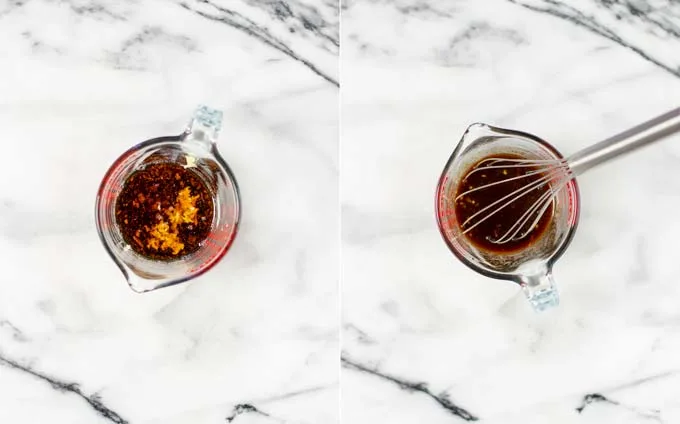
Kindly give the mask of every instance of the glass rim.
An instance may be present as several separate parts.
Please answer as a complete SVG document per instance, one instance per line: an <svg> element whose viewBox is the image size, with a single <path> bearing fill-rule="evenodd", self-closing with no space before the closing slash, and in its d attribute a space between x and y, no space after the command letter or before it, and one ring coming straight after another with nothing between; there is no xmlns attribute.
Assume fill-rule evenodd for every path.
<svg viewBox="0 0 680 424"><path fill-rule="evenodd" d="M147 289L140 290L132 284L132 279L138 279L154 281L150 278L145 278L134 272L131 268L120 256L111 245L105 234L111 231L102 228L102 210L105 200L106 192L115 174L128 159L143 150L167 143L171 144L175 143L181 147L183 140L183 134L174 136L164 136L152 138L133 145L115 159L104 175L97 191L95 206L95 222L98 235L108 254L124 275L129 286L134 292L142 293L182 283L199 276L211 269L223 258L232 246L239 231L242 212L240 189L236 179L231 169L213 144L210 154L219 165L233 188L234 196L234 205L236 212L229 235L219 248L219 250L204 263L186 273L174 277L158 278L159 284ZM174 262L182 262L181 258ZM131 272L137 277L131 277Z"/></svg>
<svg viewBox="0 0 680 424"><path fill-rule="evenodd" d="M460 141L447 161L437 183L435 195L435 213L438 229L447 246L457 259L469 268L487 277L500 280L508 280L521 285L516 273L504 273L491 270L481 266L465 257L463 254L446 233L440 202L444 192L446 178L451 165L459 155ZM572 201L574 205L573 211L569 218L568 228L565 236L558 247L545 262L549 270L564 253L572 241L579 223L580 213L580 193L577 180L574 176L563 188L572 190L574 194ZM523 138L544 148L557 159L565 159L564 155L547 141L527 132L511 130L480 123L476 123L469 126L466 130L461 141L474 126L485 126L493 132L498 134Z"/></svg>

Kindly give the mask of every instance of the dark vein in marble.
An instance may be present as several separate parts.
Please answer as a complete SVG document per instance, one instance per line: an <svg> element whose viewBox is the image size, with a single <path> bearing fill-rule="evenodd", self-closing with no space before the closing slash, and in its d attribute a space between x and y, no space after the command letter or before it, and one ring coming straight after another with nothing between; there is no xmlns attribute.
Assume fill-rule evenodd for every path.
<svg viewBox="0 0 680 424"><path fill-rule="evenodd" d="M680 12L675 15L670 7L650 6L649 2L632 2L629 0L592 0L597 4L605 8L609 9L616 19L620 21L633 22L639 22L643 24L648 24L650 32L658 30L672 36L680 37L680 29L667 19L669 16L677 18L680 17ZM669 0L667 6L672 5Z"/></svg>
<svg viewBox="0 0 680 424"><path fill-rule="evenodd" d="M63 393L70 393L79 397L89 404L100 416L116 424L129 424L129 422L112 410L106 407L98 394L88 395L84 394L77 383L62 382L56 379L41 373L10 359L0 353L0 364L12 369L25 373L49 384L53 389Z"/></svg>
<svg viewBox="0 0 680 424"><path fill-rule="evenodd" d="M300 29L313 34L317 37L322 39L330 43L336 47L339 47L339 42L336 35L331 35L324 32L330 28L324 21L317 9L311 6L303 4L294 0L282 1L284 0L272 0L268 1L254 0L246 0L247 3L256 7L263 8L273 17L279 21L287 24L290 32L296 32ZM294 5L294 9L291 5Z"/></svg>
<svg viewBox="0 0 680 424"><path fill-rule="evenodd" d="M467 27L454 36L449 43L449 47L453 47L463 42L480 38L495 38L503 40L515 46L527 44L527 40L523 37L521 33L513 29L503 28L491 25L489 23L481 21L476 21L470 23Z"/></svg>
<svg viewBox="0 0 680 424"><path fill-rule="evenodd" d="M14 325L10 321L2 319L4 320L0 320L0 328L7 328L11 332L13 340L20 342L25 342L29 340L20 329Z"/></svg>
<svg viewBox="0 0 680 424"><path fill-rule="evenodd" d="M654 410L644 411L636 408L621 404L620 402L613 400L599 393L592 393L584 396L580 405L574 409L580 414L590 405L596 403L602 403L609 404L613 406L622 407L637 415L642 418L655 420L661 422L660 414L660 410Z"/></svg>
<svg viewBox="0 0 680 424"><path fill-rule="evenodd" d="M190 38L186 36L170 34L165 31L161 28L157 26L144 26L138 33L122 43L121 52L124 52L138 45L143 45L160 38L173 42L189 52L193 52L198 50L196 43Z"/></svg>
<svg viewBox="0 0 680 424"><path fill-rule="evenodd" d="M445 18L452 18L455 16L453 14L447 11L436 9L431 5L424 2L419 3L411 4L399 6L395 6L398 11L403 14L410 15L432 16L436 17Z"/></svg>
<svg viewBox="0 0 680 424"><path fill-rule="evenodd" d="M672 376L676 376L680 371L674 370L665 372L642 378L629 382L620 385L615 387L608 388L607 391L617 391L635 387L654 381L667 378Z"/></svg>
<svg viewBox="0 0 680 424"><path fill-rule="evenodd" d="M230 415L226 418L226 422L231 423L235 421L240 416L246 414L253 414L268 418L269 420L284 424L286 423L286 421L271 415L254 406L253 403L260 404L258 405L281 401L314 393L325 389L329 386L315 386L289 392L251 401L245 403L237 404L232 410Z"/></svg>
<svg viewBox="0 0 680 424"><path fill-rule="evenodd" d="M143 50L145 47L154 43L166 43L184 52L189 53L200 51L195 41L187 36L169 33L157 26L143 26L138 32L125 40L117 51L108 53L108 60L114 65L116 69L139 70L145 70L148 66L148 60L147 56Z"/></svg>
<svg viewBox="0 0 680 424"><path fill-rule="evenodd" d="M583 397L581 405L576 408L577 413L582 413L584 409L588 406L593 403L608 403L614 405L619 405L619 403L611 400L607 398L601 394L597 393L591 393L593 394L588 394Z"/></svg>
<svg viewBox="0 0 680 424"><path fill-rule="evenodd" d="M601 24L594 18L585 14L573 7L559 2L555 0L541 0L547 7L540 7L525 3L520 0L509 0L507 1L538 13L547 14L567 21L587 29L592 32L608 39L634 52L644 59L665 70L675 76L680 78L680 67L674 68L649 55L642 49L627 42L617 35L615 31ZM667 34L672 35L676 31L680 32L680 28L671 27L666 29ZM653 22L653 26L673 24L668 22ZM648 18L644 18L644 22L650 22ZM664 42L663 38L659 38L659 42ZM639 16L641 19L644 15Z"/></svg>
<svg viewBox="0 0 680 424"><path fill-rule="evenodd" d="M221 14L216 16L192 8L184 2L180 3L181 7L207 19L225 24L242 32L260 41L286 55L294 60L299 62L305 66L313 72L334 85L339 87L339 83L334 79L322 71L308 60L300 56L284 43L280 40L270 34L268 30L259 26L255 22L236 12L217 5L208 0L198 0L199 3L208 4Z"/></svg>
<svg viewBox="0 0 680 424"><path fill-rule="evenodd" d="M421 393L431 398L451 414L466 421L478 421L478 418L463 408L454 404L446 393L435 394L430 391L427 384L422 382L412 382L381 372L376 369L363 365L348 358L344 353L341 359L343 367L371 375L395 384L401 389L413 393Z"/></svg>
<svg viewBox="0 0 680 424"><path fill-rule="evenodd" d="M428 20L433 18L440 19L447 19L454 18L461 9L455 1L410 0L343 0L341 6L343 11L351 9L358 3L370 3L393 8L401 14L411 17L416 17Z"/></svg>
<svg viewBox="0 0 680 424"><path fill-rule="evenodd" d="M254 414L270 418L270 415L261 411L257 408L250 404L245 403L243 404L239 404L234 407L231 414L226 419L226 423L232 423L239 416L245 414Z"/></svg>
<svg viewBox="0 0 680 424"><path fill-rule="evenodd" d="M584 396L579 406L575 408L578 413L582 413L588 406L598 403L602 403L623 408L637 415L642 418L649 419L661 422L661 411L657 409L646 410L627 405L612 399L602 393L591 393ZM609 393L616 392L632 388L658 380L678 375L677 369L668 371L642 378L612 387L607 388L605 392Z"/></svg>
<svg viewBox="0 0 680 424"><path fill-rule="evenodd" d="M360 344L365 345L371 345L377 342L371 338L366 332L362 330L354 324L344 324L343 327L344 331L354 336L353 338Z"/></svg>
<svg viewBox="0 0 680 424"><path fill-rule="evenodd" d="M262 404L280 401L285 400L318 392L328 388L328 386L315 386L306 388L293 391L264 398L257 400L257 403Z"/></svg>
<svg viewBox="0 0 680 424"><path fill-rule="evenodd" d="M67 2L72 11L76 14L91 17L104 17L109 18L116 21L125 21L126 17L122 15L116 13L103 6L104 5L94 2L90 2L86 4L80 5L75 3L71 1L72 2Z"/></svg>
<svg viewBox="0 0 680 424"><path fill-rule="evenodd" d="M437 59L440 64L447 67L472 67L477 65L479 60L478 47L470 45L475 40L492 40L517 46L527 43L523 35L513 29L498 27L482 21L473 21L463 28L451 38L446 48L437 50Z"/></svg>

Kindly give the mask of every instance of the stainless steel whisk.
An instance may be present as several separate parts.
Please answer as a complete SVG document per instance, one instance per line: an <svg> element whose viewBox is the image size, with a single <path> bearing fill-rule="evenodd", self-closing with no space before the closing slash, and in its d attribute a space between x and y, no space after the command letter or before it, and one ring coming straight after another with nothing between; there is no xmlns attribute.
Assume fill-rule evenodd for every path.
<svg viewBox="0 0 680 424"><path fill-rule="evenodd" d="M476 172L492 169L509 168L527 168L524 174L475 187L456 196L455 201L473 192L486 189L490 187L525 178L534 175L541 175L539 178L489 204L472 215L461 224L462 234L469 232L480 224L536 189L541 189L547 184L549 189L538 198L502 236L490 242L501 244L522 239L527 236L538 223L550 206L558 192L573 178L594 167L617 157L680 131L680 107L579 151L565 159L557 160L525 159L514 159L498 157L487 158L477 164L476 168L465 175L463 179Z"/></svg>

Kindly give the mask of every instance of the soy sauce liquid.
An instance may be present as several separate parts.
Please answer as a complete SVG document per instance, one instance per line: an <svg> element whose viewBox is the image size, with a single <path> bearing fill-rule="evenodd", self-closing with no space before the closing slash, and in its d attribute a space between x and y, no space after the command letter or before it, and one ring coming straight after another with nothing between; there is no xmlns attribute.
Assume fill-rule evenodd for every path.
<svg viewBox="0 0 680 424"><path fill-rule="evenodd" d="M465 221L480 210L515 191L531 184L544 177L546 173L533 173L538 169L532 166L512 167L512 162L500 162L493 164L494 168L490 168L491 163L485 156L467 170L458 185L454 207L457 220L463 231L476 223L511 199L514 195L500 202L473 218L463 227ZM532 190L527 194L516 200L475 227L464 235L477 248L495 253L513 253L527 248L540 239L547 229L553 216L554 206L552 201L537 224L530 229L527 227L534 222L542 207L530 215L529 221L518 234L517 240L510 240L503 243L494 243L493 240L499 240L522 216L543 195L550 190L550 185L545 183ZM521 177L514 180L508 181L459 196L469 190L492 183L511 179L515 177ZM517 159L528 159L522 156L511 154L494 154L492 158ZM498 165L508 165L497 168ZM518 237L526 233L525 237Z"/></svg>

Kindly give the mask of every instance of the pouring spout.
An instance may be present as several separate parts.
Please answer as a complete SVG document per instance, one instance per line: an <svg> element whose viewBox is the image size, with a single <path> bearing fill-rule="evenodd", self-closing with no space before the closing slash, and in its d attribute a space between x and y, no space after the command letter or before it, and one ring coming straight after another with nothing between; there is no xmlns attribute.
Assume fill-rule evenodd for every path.
<svg viewBox="0 0 680 424"><path fill-rule="evenodd" d="M169 276L150 274L146 274L138 270L134 271L128 270L123 272L126 280L129 286L134 292L141 293L149 292L157 289L171 286L185 281L191 278L191 275L173 276Z"/></svg>

